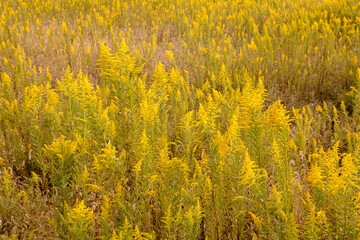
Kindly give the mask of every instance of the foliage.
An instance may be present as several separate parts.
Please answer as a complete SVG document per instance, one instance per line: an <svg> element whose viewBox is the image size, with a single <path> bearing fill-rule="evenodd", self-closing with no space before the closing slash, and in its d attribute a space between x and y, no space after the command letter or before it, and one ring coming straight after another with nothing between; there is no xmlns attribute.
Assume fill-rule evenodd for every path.
<svg viewBox="0 0 360 240"><path fill-rule="evenodd" d="M275 0L241 1L87 0L0 1L0 239L333 239L358 239L360 234L360 168L360 67L358 61L360 57L360 2L353 0Z"/></svg>

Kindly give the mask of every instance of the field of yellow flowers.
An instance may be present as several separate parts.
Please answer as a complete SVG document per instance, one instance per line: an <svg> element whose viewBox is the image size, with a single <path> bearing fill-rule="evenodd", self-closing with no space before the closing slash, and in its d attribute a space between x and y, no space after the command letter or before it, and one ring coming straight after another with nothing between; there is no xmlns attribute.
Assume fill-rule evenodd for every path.
<svg viewBox="0 0 360 240"><path fill-rule="evenodd" d="M0 239L175 239L360 239L360 2L356 0L126 0L0 0Z"/></svg>

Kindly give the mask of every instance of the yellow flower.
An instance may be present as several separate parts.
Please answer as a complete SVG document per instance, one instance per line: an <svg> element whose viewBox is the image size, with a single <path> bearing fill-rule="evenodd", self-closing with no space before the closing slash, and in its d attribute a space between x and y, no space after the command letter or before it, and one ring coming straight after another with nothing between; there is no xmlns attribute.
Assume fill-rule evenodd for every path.
<svg viewBox="0 0 360 240"><path fill-rule="evenodd" d="M323 181L324 177L322 173L322 170L320 166L319 167L317 162L313 165L312 165L308 173L307 180L311 185L313 187L319 187L322 189L324 189L324 183Z"/></svg>
<svg viewBox="0 0 360 240"><path fill-rule="evenodd" d="M90 208L85 206L84 201L78 202L78 200L77 199L75 206L66 213L65 214L65 219L67 224L68 224L70 232L73 238L80 239L80 237L84 237L88 236L94 224L95 219L93 210Z"/></svg>
<svg viewBox="0 0 360 240"><path fill-rule="evenodd" d="M166 55L170 62L173 62L174 60L174 56L172 52L173 51L166 51Z"/></svg>

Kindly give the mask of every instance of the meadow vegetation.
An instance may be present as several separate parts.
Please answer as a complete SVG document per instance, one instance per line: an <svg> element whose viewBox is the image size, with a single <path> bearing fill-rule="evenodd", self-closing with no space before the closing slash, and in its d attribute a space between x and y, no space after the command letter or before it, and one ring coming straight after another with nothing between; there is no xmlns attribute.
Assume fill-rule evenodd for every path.
<svg viewBox="0 0 360 240"><path fill-rule="evenodd" d="M0 239L310 239L359 239L360 234L360 2L356 0L132 0L0 0Z"/></svg>

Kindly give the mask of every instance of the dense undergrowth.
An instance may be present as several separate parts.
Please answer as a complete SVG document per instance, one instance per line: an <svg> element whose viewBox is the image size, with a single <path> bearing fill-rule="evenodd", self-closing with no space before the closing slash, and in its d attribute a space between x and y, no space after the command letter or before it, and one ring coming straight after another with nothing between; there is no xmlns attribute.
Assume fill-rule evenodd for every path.
<svg viewBox="0 0 360 240"><path fill-rule="evenodd" d="M247 0L243 1L91 0L1 1L0 8L0 239L322 239L358 239L360 235L360 128L360 32L360 2L353 0Z"/></svg>

